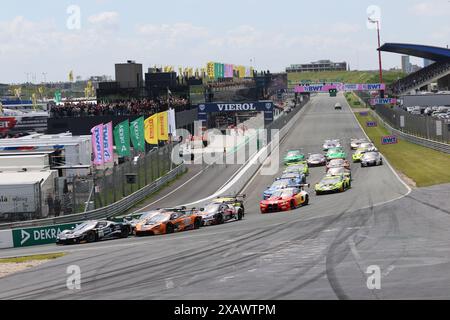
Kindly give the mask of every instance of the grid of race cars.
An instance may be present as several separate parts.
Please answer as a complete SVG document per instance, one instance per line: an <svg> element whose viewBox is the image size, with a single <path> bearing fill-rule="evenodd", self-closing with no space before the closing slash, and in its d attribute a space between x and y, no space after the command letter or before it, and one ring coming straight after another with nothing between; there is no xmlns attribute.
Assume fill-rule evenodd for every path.
<svg viewBox="0 0 450 320"><path fill-rule="evenodd" d="M70 230L65 230L58 235L56 243L60 245L87 243L120 238L126 238L132 235L137 237L167 234L183 231L199 229L204 226L220 225L230 221L241 221L245 216L245 210L244 205L245 195L234 195L215 199L203 208L165 208L139 213L112 221L103 220L97 221L88 221L78 225ZM306 155L300 150L289 150L283 160L284 170L281 176L275 179L272 185L264 191L260 204L260 213L265 214L276 212L290 211L309 204L310 196L307 190L310 186L307 182L311 167L326 167L326 174L314 187L316 195L344 192L351 188L352 178L350 161L347 160L347 154L339 139L325 140L322 148L325 154L319 153ZM355 163L361 163L361 167L378 166L383 164L383 158L373 143L364 139L351 139L350 147L354 152L351 159Z"/></svg>

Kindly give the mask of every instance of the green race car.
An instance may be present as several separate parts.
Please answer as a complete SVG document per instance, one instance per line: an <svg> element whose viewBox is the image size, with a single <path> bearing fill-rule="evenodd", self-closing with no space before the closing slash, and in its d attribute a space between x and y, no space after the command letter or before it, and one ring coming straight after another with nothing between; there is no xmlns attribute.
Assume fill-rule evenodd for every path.
<svg viewBox="0 0 450 320"><path fill-rule="evenodd" d="M303 174L307 176L309 175L309 168L306 162L300 162L302 163L293 164L289 165L284 171L283 173L285 174L292 173L298 173Z"/></svg>
<svg viewBox="0 0 450 320"><path fill-rule="evenodd" d="M335 148L329 149L329 150L326 155L327 160L340 159L346 159L347 155L346 153L342 147L337 147L339 148Z"/></svg>
<svg viewBox="0 0 450 320"><path fill-rule="evenodd" d="M284 163L285 165L296 164L306 161L306 156L299 150L289 150L287 154L284 159Z"/></svg>
<svg viewBox="0 0 450 320"><path fill-rule="evenodd" d="M315 190L317 195L339 192L343 192L351 188L351 180L349 176L342 174L343 175L333 176L327 176L322 179L319 183L315 185Z"/></svg>

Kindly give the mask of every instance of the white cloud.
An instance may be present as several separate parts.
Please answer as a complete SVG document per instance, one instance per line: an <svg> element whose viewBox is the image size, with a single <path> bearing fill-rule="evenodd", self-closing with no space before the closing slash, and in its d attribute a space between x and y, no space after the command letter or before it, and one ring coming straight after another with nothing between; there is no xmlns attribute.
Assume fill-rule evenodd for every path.
<svg viewBox="0 0 450 320"><path fill-rule="evenodd" d="M98 14L90 16L88 20L91 24L96 25L110 26L114 25L114 26L118 25L119 19L119 14L116 12L112 11L108 11L106 12L102 12Z"/></svg>
<svg viewBox="0 0 450 320"><path fill-rule="evenodd" d="M432 16L430 17L441 16L450 15L450 3L446 0L428 0L430 1L417 3L412 6L409 11L413 14L417 16Z"/></svg>

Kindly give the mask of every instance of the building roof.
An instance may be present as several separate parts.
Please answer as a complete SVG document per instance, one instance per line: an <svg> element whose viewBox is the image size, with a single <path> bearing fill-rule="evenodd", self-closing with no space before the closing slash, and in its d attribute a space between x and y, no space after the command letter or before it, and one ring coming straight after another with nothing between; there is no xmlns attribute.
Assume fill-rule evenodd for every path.
<svg viewBox="0 0 450 320"><path fill-rule="evenodd" d="M450 49L439 47L430 46L413 44L395 43L387 43L378 49L379 50L385 52L389 52L401 54L405 54L411 56L417 57L424 58L435 61L441 61L450 60Z"/></svg>
<svg viewBox="0 0 450 320"><path fill-rule="evenodd" d="M55 171L46 170L44 171L38 171L16 172L0 172L0 185L10 185L29 184L33 184L41 182L42 180L45 181L52 176Z"/></svg>

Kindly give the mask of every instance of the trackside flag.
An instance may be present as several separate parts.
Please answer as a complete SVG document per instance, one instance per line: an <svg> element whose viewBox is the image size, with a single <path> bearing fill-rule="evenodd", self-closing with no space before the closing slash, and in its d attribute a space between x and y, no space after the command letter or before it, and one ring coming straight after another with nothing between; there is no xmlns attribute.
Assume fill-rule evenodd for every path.
<svg viewBox="0 0 450 320"><path fill-rule="evenodd" d="M162 112L157 114L158 118L157 122L158 130L158 140L163 141L168 141L169 139L169 119L167 110L166 112Z"/></svg>
<svg viewBox="0 0 450 320"><path fill-rule="evenodd" d="M169 120L168 118L169 128L169 135L173 136L172 137L172 138L176 138L176 114L174 109L169 109L168 114Z"/></svg>
<svg viewBox="0 0 450 320"><path fill-rule="evenodd" d="M109 163L114 161L113 148L113 127L112 122L109 123L103 126L103 135L104 163Z"/></svg>
<svg viewBox="0 0 450 320"><path fill-rule="evenodd" d="M131 141L132 143L134 148L138 151L145 152L145 143L144 122L144 117L142 117L132 122L131 121L130 128Z"/></svg>
<svg viewBox="0 0 450 320"><path fill-rule="evenodd" d="M131 156L130 145L130 130L129 121L127 120L117 125L114 129L114 139L116 147L116 152L120 157L124 157Z"/></svg>
<svg viewBox="0 0 450 320"><path fill-rule="evenodd" d="M103 124L100 124L91 129L92 137L92 142L94 157L94 161L93 161L95 165L103 165L104 163L104 156L103 158L104 153L103 146L104 146L103 141Z"/></svg>
<svg viewBox="0 0 450 320"><path fill-rule="evenodd" d="M158 121L158 116L157 114L145 120L144 124L145 130L145 139L148 144L153 145L158 145L159 141L158 140L158 127L157 123Z"/></svg>

